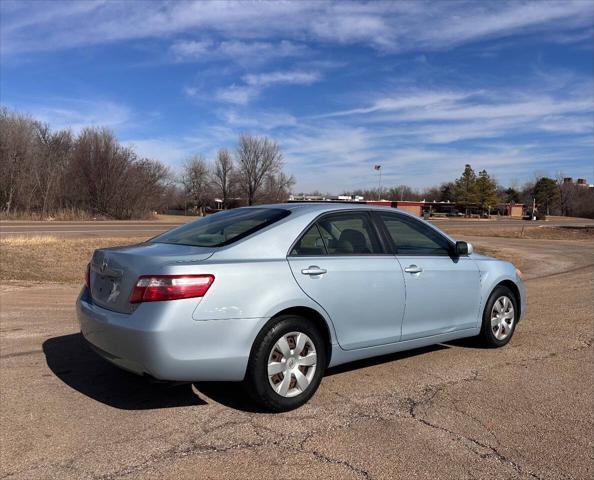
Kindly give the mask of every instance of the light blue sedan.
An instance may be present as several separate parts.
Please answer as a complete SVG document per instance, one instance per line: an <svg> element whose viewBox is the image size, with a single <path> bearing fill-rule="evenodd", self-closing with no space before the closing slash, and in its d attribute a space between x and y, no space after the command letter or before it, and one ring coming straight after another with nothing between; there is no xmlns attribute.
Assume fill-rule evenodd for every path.
<svg viewBox="0 0 594 480"><path fill-rule="evenodd" d="M316 391L326 368L361 359L476 335L485 346L500 347L508 343L525 309L525 292L520 273L511 263L475 254L470 243L455 241L430 224L396 209L363 205L323 203L305 203L241 208L218 213L168 231L142 244L96 250L88 267L86 283L76 303L82 334L100 355L122 368L161 380L184 381L243 381L254 399L269 410L282 411L302 406Z"/></svg>

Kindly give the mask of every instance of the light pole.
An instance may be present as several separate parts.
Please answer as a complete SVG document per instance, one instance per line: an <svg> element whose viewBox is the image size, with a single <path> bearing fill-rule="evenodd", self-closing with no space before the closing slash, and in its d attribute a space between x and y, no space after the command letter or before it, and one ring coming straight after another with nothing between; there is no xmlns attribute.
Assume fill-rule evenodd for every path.
<svg viewBox="0 0 594 480"><path fill-rule="evenodd" d="M378 171L379 176L378 189L378 200L381 200L381 187L382 189L381 180L381 170L382 166L380 165L374 165L374 170Z"/></svg>

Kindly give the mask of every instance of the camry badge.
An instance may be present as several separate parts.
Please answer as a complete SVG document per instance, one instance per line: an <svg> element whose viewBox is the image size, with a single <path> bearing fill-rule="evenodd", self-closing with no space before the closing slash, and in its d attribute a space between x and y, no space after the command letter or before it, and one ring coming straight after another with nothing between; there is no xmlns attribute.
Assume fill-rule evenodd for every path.
<svg viewBox="0 0 594 480"><path fill-rule="evenodd" d="M119 283L115 281L113 281L111 290L107 300L108 302L112 302L116 301L120 293L119 287Z"/></svg>

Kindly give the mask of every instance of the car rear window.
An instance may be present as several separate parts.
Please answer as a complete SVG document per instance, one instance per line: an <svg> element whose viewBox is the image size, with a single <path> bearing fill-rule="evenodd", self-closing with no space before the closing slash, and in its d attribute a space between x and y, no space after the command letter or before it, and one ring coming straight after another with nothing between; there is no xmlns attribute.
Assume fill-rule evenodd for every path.
<svg viewBox="0 0 594 480"><path fill-rule="evenodd" d="M290 214L288 210L273 208L239 208L210 215L198 220L174 229L151 239L150 242L175 244L205 247L217 247L230 244L274 223Z"/></svg>

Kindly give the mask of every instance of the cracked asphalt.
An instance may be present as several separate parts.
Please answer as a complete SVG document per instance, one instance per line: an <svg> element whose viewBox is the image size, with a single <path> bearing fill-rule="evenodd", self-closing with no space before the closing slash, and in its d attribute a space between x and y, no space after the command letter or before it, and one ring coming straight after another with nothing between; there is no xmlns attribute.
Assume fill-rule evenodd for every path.
<svg viewBox="0 0 594 480"><path fill-rule="evenodd" d="M512 249L522 256L527 280L528 310L511 343L504 349L484 350L465 340L359 362L330 370L312 401L297 411L276 415L257 412L237 386L227 384L157 385L119 370L95 356L82 342L75 320L73 304L79 289L78 285L5 283L0 289L0 417L0 478L31 479L117 479L121 478L278 479L314 478L337 479L457 478L464 479L584 479L594 477L593 375L594 261L592 243L527 240L484 239L480 242Z"/></svg>

